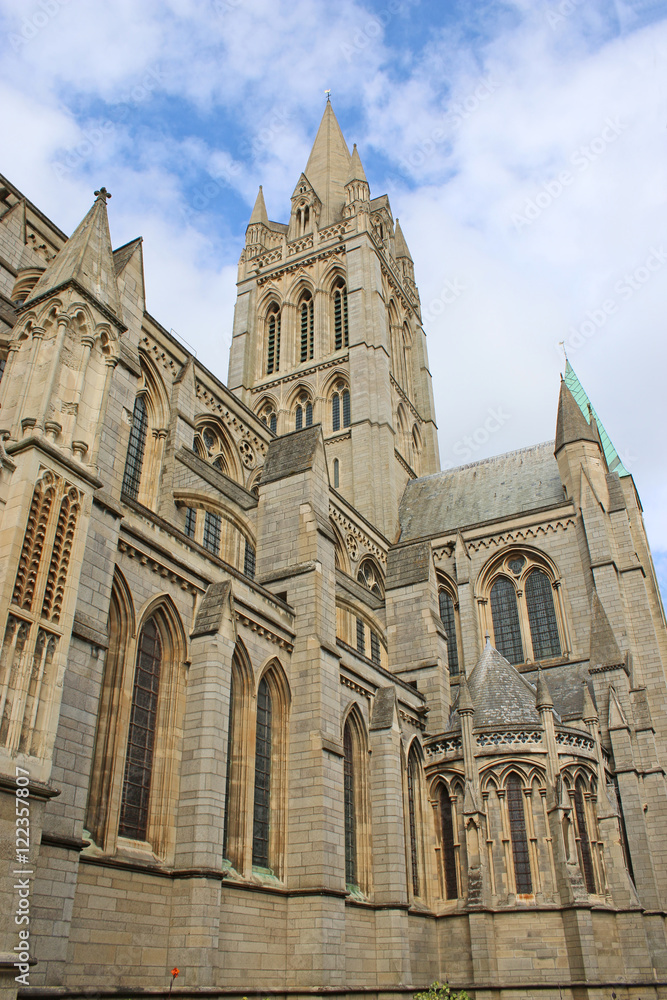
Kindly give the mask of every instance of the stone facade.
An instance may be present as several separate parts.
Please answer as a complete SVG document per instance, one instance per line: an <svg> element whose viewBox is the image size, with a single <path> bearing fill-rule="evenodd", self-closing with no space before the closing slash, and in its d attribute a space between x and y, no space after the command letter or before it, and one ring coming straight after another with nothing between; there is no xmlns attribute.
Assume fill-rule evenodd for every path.
<svg viewBox="0 0 667 1000"><path fill-rule="evenodd" d="M666 894L667 630L636 492L568 366L559 397L555 441L440 473L431 382L411 254L386 196L372 198L358 152L349 150L328 103L308 163L296 186L288 223L270 222L260 189L242 254L227 388L145 311L141 239L112 250L104 188L69 240L7 180L0 178L0 796L2 835L0 977L7 995L73 997L90 990L125 997L147 989L167 994L173 966L181 971L172 992L204 989L217 995L408 994L438 978L466 988L479 1000L667 997ZM22 927L30 930L27 977L16 965ZM23 820L29 810L30 847L15 839ZM15 922L28 905L30 923Z"/></svg>

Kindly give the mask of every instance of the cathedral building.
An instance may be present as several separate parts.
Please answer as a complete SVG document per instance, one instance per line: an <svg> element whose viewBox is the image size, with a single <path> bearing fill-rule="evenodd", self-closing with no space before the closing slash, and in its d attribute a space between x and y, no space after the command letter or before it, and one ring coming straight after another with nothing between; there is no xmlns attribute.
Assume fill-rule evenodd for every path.
<svg viewBox="0 0 667 1000"><path fill-rule="evenodd" d="M410 250L385 194L372 197L357 148L350 152L329 103L283 222L270 222L260 188L241 254L228 380L226 387L145 309L141 238L112 250L105 188L69 239L7 179L0 177L0 877L0 984L8 997L132 997L144 991L243 997L367 994L388 1000L445 980L482 1000L647 1000L667 997L667 786L667 631L637 491L571 367L553 388L555 440L441 473L426 340Z"/></svg>

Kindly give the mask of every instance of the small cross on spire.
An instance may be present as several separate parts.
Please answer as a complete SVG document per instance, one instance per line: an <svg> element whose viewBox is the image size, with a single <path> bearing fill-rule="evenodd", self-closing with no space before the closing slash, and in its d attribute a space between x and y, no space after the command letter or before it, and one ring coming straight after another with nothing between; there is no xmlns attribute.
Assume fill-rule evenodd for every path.
<svg viewBox="0 0 667 1000"><path fill-rule="evenodd" d="M102 187L94 193L98 201L103 201L106 206L107 199L112 197L111 193L107 191L106 187Z"/></svg>
<svg viewBox="0 0 667 1000"><path fill-rule="evenodd" d="M330 103L330 98L331 90L329 89L324 91L327 96L327 103Z"/></svg>

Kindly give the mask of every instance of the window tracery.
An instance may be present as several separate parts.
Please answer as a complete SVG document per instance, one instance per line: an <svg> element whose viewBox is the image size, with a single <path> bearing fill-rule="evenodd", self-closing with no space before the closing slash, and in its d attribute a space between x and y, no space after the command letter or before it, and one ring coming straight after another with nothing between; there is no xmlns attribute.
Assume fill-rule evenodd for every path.
<svg viewBox="0 0 667 1000"><path fill-rule="evenodd" d="M331 397L332 432L338 432L341 428L349 428L351 421L350 392L346 383L341 380L335 384Z"/></svg>
<svg viewBox="0 0 667 1000"><path fill-rule="evenodd" d="M299 430L305 427L311 426L313 422L313 404L307 393L304 393L298 398L295 410L295 429Z"/></svg>
<svg viewBox="0 0 667 1000"><path fill-rule="evenodd" d="M487 593L491 617L482 623L486 628L491 627L495 647L512 664L559 657L568 649L567 633L559 582L552 567L542 554L527 550L511 550L494 559L483 571L480 577L479 597L483 607Z"/></svg>
<svg viewBox="0 0 667 1000"><path fill-rule="evenodd" d="M360 563L357 573L357 580L372 593L381 599L384 599L384 582L382 574L378 567L372 558L366 557Z"/></svg>

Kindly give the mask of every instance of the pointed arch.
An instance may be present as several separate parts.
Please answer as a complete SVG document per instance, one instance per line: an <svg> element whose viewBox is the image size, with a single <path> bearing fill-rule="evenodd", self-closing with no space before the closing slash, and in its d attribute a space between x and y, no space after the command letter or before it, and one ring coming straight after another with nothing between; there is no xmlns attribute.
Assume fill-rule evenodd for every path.
<svg viewBox="0 0 667 1000"><path fill-rule="evenodd" d="M254 701L254 678L251 661L244 643L238 637L232 656L230 680L226 767L225 806L223 829L223 856L238 872L243 873L247 868L248 786L250 758L250 742L252 705Z"/></svg>
<svg viewBox="0 0 667 1000"><path fill-rule="evenodd" d="M357 704L353 703L345 715L342 729L344 758L344 813L345 875L346 885L367 895L370 890L370 819L368 763L368 737L363 718Z"/></svg>
<svg viewBox="0 0 667 1000"><path fill-rule="evenodd" d="M98 715L86 814L86 827L97 846L106 849L110 834L109 822L114 779L118 754L117 739L117 721L121 712L121 702L124 687L123 677L129 646L136 636L136 623L134 605L127 581L119 568L115 566L111 593L107 626L108 647L98 710Z"/></svg>
<svg viewBox="0 0 667 1000"><path fill-rule="evenodd" d="M424 755L419 739L415 735L408 747L405 768L405 792L407 823L407 831L406 843L408 850L408 886L414 898L426 899L426 889L425 813L424 804Z"/></svg>
<svg viewBox="0 0 667 1000"><path fill-rule="evenodd" d="M129 590L119 570L115 576L109 613L111 657L108 655L99 713L93 771L89 797L88 820L94 828L97 846L106 852L114 853L119 836L146 844L154 854L166 860L173 852L179 764L185 691L185 666L188 654L187 638L181 617L171 597L166 594L158 595L146 604L136 619L136 636L129 635L132 618L128 606Z"/></svg>
<svg viewBox="0 0 667 1000"><path fill-rule="evenodd" d="M527 829L526 812L525 775L512 766L507 772L504 778L504 785L511 850L513 865L513 877L515 893L522 895L533 893L533 879Z"/></svg>
<svg viewBox="0 0 667 1000"><path fill-rule="evenodd" d="M136 393L131 422L122 487L122 494L147 506L151 506L158 494L161 475L161 469L169 415L169 399L162 379L152 361L145 352L140 351L140 359L142 378Z"/></svg>
<svg viewBox="0 0 667 1000"><path fill-rule="evenodd" d="M260 672L256 690L255 744L254 763L252 838L252 867L263 871L268 871L281 879L284 870L287 806L287 766L289 713L291 697L288 681L280 661L272 657Z"/></svg>

